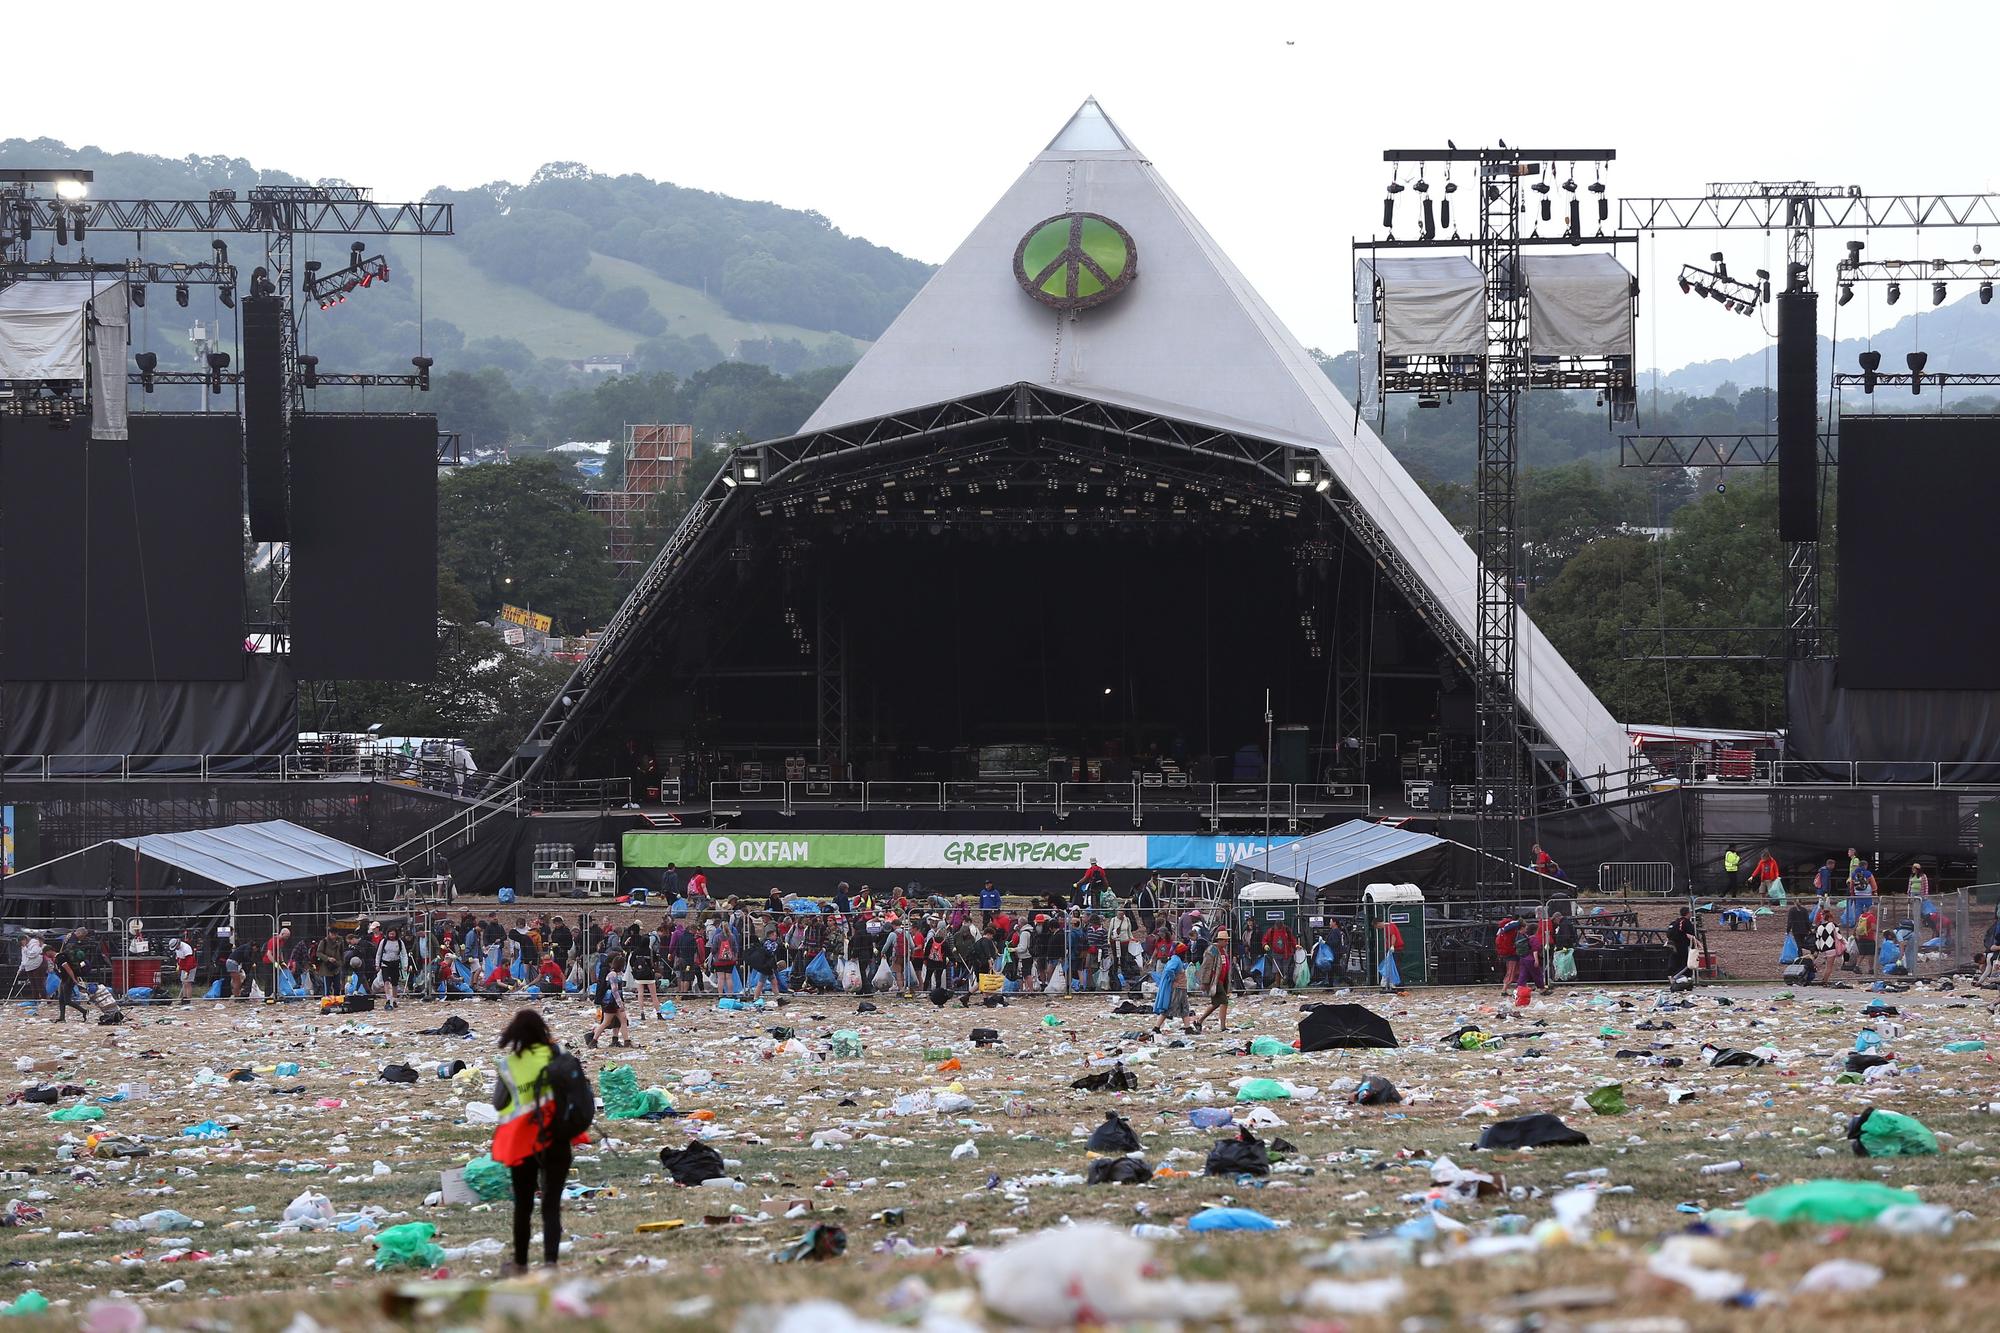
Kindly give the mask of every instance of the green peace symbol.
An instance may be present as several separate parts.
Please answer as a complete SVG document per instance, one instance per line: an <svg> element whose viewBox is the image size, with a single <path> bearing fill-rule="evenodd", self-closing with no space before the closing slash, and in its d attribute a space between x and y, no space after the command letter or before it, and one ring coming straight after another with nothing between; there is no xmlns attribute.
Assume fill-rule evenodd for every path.
<svg viewBox="0 0 2000 1333"><path fill-rule="evenodd" d="M1033 299L1059 310L1081 310L1100 304L1121 292L1137 274L1136 246L1130 234L1115 221L1096 213L1067 213L1044 220L1029 230L1017 247L1014 262L1015 279Z"/></svg>

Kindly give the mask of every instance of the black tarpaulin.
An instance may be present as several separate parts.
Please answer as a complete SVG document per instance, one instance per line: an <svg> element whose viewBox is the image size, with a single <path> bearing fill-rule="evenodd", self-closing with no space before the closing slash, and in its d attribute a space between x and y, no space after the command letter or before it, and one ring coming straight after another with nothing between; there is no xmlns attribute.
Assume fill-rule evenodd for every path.
<svg viewBox="0 0 2000 1333"><path fill-rule="evenodd" d="M1905 782L1927 778L1935 763L1943 763L1942 781L1991 782L2000 771L2000 691L1960 689L1850 689L1837 684L1835 664L1821 661L1787 664L1786 687L1789 724L1787 754L1790 759L1828 761L1840 765L1861 762L1860 781Z"/></svg>
<svg viewBox="0 0 2000 1333"><path fill-rule="evenodd" d="M42 756L56 756L54 772L67 777L126 772L145 774L199 772L200 756L210 756L208 772L223 773L260 767L258 758L278 755L291 748L296 736L296 685L287 661L275 655L245 654L242 680L161 682L127 681L28 681L9 685L0 747L10 774L32 775L41 772Z"/></svg>

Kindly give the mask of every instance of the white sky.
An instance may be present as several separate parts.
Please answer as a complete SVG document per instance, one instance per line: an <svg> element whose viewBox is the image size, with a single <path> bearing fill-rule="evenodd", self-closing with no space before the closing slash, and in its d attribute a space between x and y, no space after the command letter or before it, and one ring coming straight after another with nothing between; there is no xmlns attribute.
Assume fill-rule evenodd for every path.
<svg viewBox="0 0 2000 1333"><path fill-rule="evenodd" d="M1219 3L758 3L753 5L432 3L344 10L213 0L199 8L201 30L226 35L226 59L153 57L81 90L71 61L9 61L4 134L168 155L225 154L310 177L336 176L376 187L378 199L526 176L556 159L820 211L846 231L940 263L1086 95L1094 93L1302 339L1332 351L1352 347L1350 240L1380 226L1384 147L1509 143L1616 148L1612 195L1695 195L1708 180L1810 179L1886 192L1962 193L1995 188L2000 159L1985 146L1991 94L1978 49L1954 50L1952 34L1985 30L1986 5L1917 2L1882 6L1797 0L1524 6ZM1673 289L1678 265L1719 246L1699 233L1643 247L1641 363L1668 367L1762 348L1760 328ZM106 31L193 28L156 5L99 0L90 22ZM1964 257L1971 236L1874 237L1870 258ZM1783 240L1751 231L1719 240L1734 272L1783 267ZM1901 314L1866 290L1842 315L1842 337ZM269 111L232 73L259 51L277 88ZM1826 265L1841 255L1840 237L1823 239Z"/></svg>

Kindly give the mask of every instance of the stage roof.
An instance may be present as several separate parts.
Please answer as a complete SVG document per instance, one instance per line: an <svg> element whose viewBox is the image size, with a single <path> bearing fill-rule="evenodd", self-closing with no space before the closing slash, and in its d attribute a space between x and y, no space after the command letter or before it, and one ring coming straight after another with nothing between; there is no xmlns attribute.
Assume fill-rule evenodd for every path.
<svg viewBox="0 0 2000 1333"><path fill-rule="evenodd" d="M9 894L27 898L113 896L132 872L132 855L230 892L302 886L327 881L353 881L396 866L389 859L285 820L107 840L8 877ZM156 880L158 872L148 871L147 880Z"/></svg>
<svg viewBox="0 0 2000 1333"><path fill-rule="evenodd" d="M808 434L1024 382L1316 453L1469 641L1477 642L1476 565L1472 551L1148 161L1092 99L1077 112L808 420ZM1521 614L1518 630L1517 691L1527 715L1567 757L1580 778L1622 773L1630 760L1627 735L1547 639ZM1078 212L1110 220L1130 242L1120 288L1087 309L1055 309L1016 280L1016 264L1048 254L1035 246L1050 222Z"/></svg>
<svg viewBox="0 0 2000 1333"><path fill-rule="evenodd" d="M1445 840L1427 834L1366 820L1353 820L1300 839L1270 848L1268 858L1262 852L1252 860L1236 862L1234 870L1238 878L1257 879L1266 877L1318 889L1367 874L1445 844Z"/></svg>

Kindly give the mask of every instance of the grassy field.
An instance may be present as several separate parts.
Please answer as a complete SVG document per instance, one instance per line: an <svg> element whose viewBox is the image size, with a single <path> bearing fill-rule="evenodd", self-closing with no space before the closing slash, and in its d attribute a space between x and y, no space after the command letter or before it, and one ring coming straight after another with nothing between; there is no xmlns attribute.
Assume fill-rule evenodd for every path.
<svg viewBox="0 0 2000 1333"><path fill-rule="evenodd" d="M1782 1001L1767 987L1702 992L1693 1009L1654 1012L1654 993L1579 993L1501 1013L1486 993L1434 992L1368 999L1397 1026L1402 1048L1259 1059L1238 1054L1250 1035L1291 1036L1297 1002L1277 995L1236 1005L1236 1028L1148 1051L1144 1017L1111 1015L1102 996L971 1012L890 998L864 1016L850 999L806 997L773 1014L722 1013L699 1003L636 1029L635 1070L701 1119L603 1121L572 1177L599 1192L564 1207L572 1246L561 1275L591 1280L600 1324L768 1328L770 1305L832 1297L869 1319L959 1316L976 1325L1007 1321L977 1296L963 1252L1075 1221L1179 1227L1206 1205L1234 1202L1290 1224L1282 1232L1181 1234L1154 1247L1162 1271L1237 1289L1237 1323L1374 1330L1473 1328L1654 1329L1990 1328L2000 1289L2000 1115L2000 1079L1984 1053L1942 1054L1943 1041L1992 1035L1990 1002L1961 992L1903 994L1898 1074L1864 1088L1835 1082L1867 996L1839 991ZM302 1309L328 1327L374 1327L415 1275L372 1275L367 1233L273 1234L287 1202L311 1188L344 1212L379 1206L383 1222L435 1222L452 1278L493 1278L507 1205L425 1207L438 1175L483 1148L489 1131L465 1120L470 1091L433 1076L437 1060L486 1062L508 1006L462 1002L472 1039L417 1036L445 1010L420 1004L343 1023L275 1005L150 1011L121 1028L50 1024L15 1007L0 1018L9 1051L57 1066L18 1079L83 1084L92 1096L144 1079L151 1096L110 1106L96 1125L51 1124L42 1105L0 1111L0 1169L0 1204L44 1192L45 1222L3 1232L8 1300L31 1286L59 1304L42 1322L72 1324L88 1302L118 1293L147 1304L158 1326L280 1330ZM1968 1214L1949 1235L1906 1239L1868 1228L1758 1227L1719 1235L1711 1264L1742 1274L1763 1300L1754 1310L1700 1302L1645 1267L1661 1240L1778 1183L1821 1176L1881 1180ZM1495 1197L1447 1201L1441 1215L1465 1227L1419 1249L1402 1298L1381 1316L1317 1313L1299 1303L1304 1290L1343 1243L1386 1232L1425 1210L1434 1156L1505 1178ZM1273 1075L1319 1091L1273 1107L1297 1153L1267 1179L1201 1177L1203 1157L1221 1131L1192 1128L1189 1107L1230 1105L1232 1078ZM1110 1109L1129 1119L1151 1164L1181 1172L1146 1185L1087 1187L1047 1178L1087 1170L1083 1139ZM1936 1157L1857 1160L1842 1136L1847 1115L1868 1102L1920 1116L1944 1144ZM1484 1099L1497 1117L1551 1110L1592 1136L1590 1147L1471 1154ZM1552 1196L1577 1185L1599 1193L1583 1234L1482 1259L1470 1237L1519 1235L1550 1219ZM702 1131L747 1186L740 1192L675 1187L656 1157ZM851 1026L866 1044L858 1060L761 1059L778 1023L812 1043ZM1832 1257L1879 1265L1881 1285L1850 1296L1793 1293L1801 1274ZM1070 1090L1091 1052L1139 1052L1139 1091L1111 1096ZM767 1255L815 1220L845 1228L847 1256L826 1263L773 1265ZM1708 1069L1693 1057L1703 1039L1779 1046L1789 1057L1765 1069ZM896 1096L957 1084L972 1102L957 1114L894 1115ZM57 1156L88 1130L149 1140L149 1157ZM1372 1072L1393 1078L1408 1100L1390 1109L1353 1106L1342 1087ZM1621 1078L1631 1110L1614 1118L1572 1107L1575 1096ZM1463 1051L1436 1041L1465 1021L1508 1035L1496 1050ZM163 1207L205 1224L137 1235L115 1224ZM1663 1069L1615 1057L1652 1041L1690 1063ZM183 1139L184 1126L241 1117L226 1140ZM579 1037L586 1010L551 1005L559 1038ZM376 1071L400 1059L420 1070L417 1084L382 1083ZM975 1025L1000 1029L1005 1045L981 1050L966 1039ZM249 1083L201 1083L238 1067L267 1070ZM1704 1177L1701 1165L1740 1160L1741 1172ZM813 1132L832 1128L852 1141L814 1147ZM671 1219L683 1229L641 1235L638 1224ZM279 1060L302 1065L296 1079L267 1072ZM1640 1019L1674 1022L1673 1030L1636 1031ZM953 1161L950 1150L969 1140L979 1156ZM593 1074L615 1053L584 1052ZM937 1071L945 1048L964 1068Z"/></svg>
<svg viewBox="0 0 2000 1333"><path fill-rule="evenodd" d="M588 313L560 306L520 286L499 281L475 267L464 254L445 244L426 249L426 297L430 315L453 322L469 340L492 335L517 339L539 355L573 359L594 355L630 352L641 337ZM701 291L672 283L631 262L593 253L588 266L608 287L639 286L668 323L667 333L688 337L706 333L726 356L744 338L795 338L813 347L834 335L785 324L737 320ZM865 340L854 340L858 349L867 347Z"/></svg>

